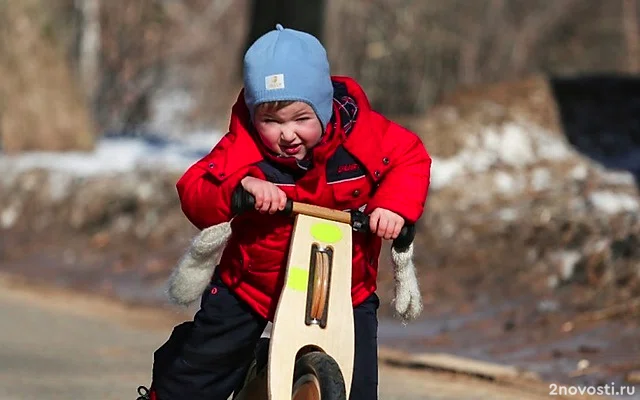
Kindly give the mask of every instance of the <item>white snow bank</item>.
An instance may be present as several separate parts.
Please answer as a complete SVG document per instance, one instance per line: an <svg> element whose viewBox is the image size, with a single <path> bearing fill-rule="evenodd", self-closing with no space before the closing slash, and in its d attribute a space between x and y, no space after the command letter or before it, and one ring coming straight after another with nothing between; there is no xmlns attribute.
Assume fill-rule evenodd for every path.
<svg viewBox="0 0 640 400"><path fill-rule="evenodd" d="M100 139L93 152L66 152L62 153L48 152L30 152L11 156L0 153L0 171L4 174L38 168L67 173L76 176L88 176L131 171L139 167L155 168L171 171L184 171L197 160L208 153L223 136L219 131L206 131L187 135L180 139L154 138L128 138L124 137L106 138Z"/></svg>
<svg viewBox="0 0 640 400"><path fill-rule="evenodd" d="M589 197L589 199L595 208L609 214L614 214L622 212L636 212L640 210L640 205L636 199L630 195L623 193L616 193L609 191L598 191L593 193Z"/></svg>
<svg viewBox="0 0 640 400"><path fill-rule="evenodd" d="M557 161L566 159L574 153L567 142L534 125L530 125L523 123L507 123L503 125L483 127L478 137L470 135L465 146L461 148L457 154L448 158L433 157L433 162L431 174L431 183L433 190L461 182L462 176L485 173L493 166L499 163L510 166L516 169L522 169L535 164L541 160L552 160Z"/></svg>

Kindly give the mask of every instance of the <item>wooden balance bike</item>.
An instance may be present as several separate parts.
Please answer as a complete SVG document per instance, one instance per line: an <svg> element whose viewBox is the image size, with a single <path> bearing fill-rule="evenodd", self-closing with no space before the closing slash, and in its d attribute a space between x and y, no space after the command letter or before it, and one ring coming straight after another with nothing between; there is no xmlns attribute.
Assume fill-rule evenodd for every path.
<svg viewBox="0 0 640 400"><path fill-rule="evenodd" d="M352 231L369 232L368 216L358 211L346 212L290 201L283 212L295 216L293 233L285 276L285 282L276 310L270 339L261 339L256 350L256 356L246 376L243 387L237 390L233 400L346 400L350 391L354 359L354 326L351 293L352 267ZM255 199L246 191L239 191L234 195L233 208L236 213L254 209ZM392 245L399 250L406 249L413 241L415 230L413 225L406 225Z"/></svg>

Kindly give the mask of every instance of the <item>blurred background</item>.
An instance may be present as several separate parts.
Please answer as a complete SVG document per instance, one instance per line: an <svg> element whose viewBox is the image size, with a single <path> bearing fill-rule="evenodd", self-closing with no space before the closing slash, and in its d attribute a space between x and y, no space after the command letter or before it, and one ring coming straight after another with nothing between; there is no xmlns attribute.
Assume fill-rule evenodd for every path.
<svg viewBox="0 0 640 400"><path fill-rule="evenodd" d="M128 303L168 307L164 282L196 231L181 214L174 183L185 169L213 147L227 128L230 109L241 87L241 59L247 44L279 23L316 34L326 46L335 75L351 75L362 84L374 108L419 133L433 158L430 196L418 231L416 256L426 308L422 320L403 328L391 315L393 280L388 262L382 261L378 288L382 300L380 342L408 350L442 351L514 365L541 373L544 378L573 383L632 382L632 373L640 368L640 201L637 187L640 174L640 6L636 0L348 0L1 0L0 13L0 270L6 274L77 291L87 291Z"/></svg>

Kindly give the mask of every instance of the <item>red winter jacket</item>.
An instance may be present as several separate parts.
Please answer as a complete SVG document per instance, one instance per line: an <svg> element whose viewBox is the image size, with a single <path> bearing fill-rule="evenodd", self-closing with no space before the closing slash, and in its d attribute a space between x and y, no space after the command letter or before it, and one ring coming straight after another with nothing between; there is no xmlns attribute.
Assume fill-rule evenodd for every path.
<svg viewBox="0 0 640 400"><path fill-rule="evenodd" d="M245 176L255 176L275 183L293 200L341 210L363 208L367 214L379 207L398 213L411 223L415 222L422 214L429 186L431 159L418 136L372 110L364 92L354 80L344 77L334 77L334 115L322 142L312 150L312 167L305 172L282 162L266 153L262 145L256 141L242 92L232 110L229 131L209 154L189 168L177 183L177 187L183 211L189 220L200 229L231 220L230 201L233 192ZM283 284L293 217L248 212L232 219L232 235L224 251L217 269L222 281L264 318L272 319ZM376 290L377 268L382 239L374 235L353 232L352 300L355 307ZM345 117L345 101L353 107L350 117Z"/></svg>

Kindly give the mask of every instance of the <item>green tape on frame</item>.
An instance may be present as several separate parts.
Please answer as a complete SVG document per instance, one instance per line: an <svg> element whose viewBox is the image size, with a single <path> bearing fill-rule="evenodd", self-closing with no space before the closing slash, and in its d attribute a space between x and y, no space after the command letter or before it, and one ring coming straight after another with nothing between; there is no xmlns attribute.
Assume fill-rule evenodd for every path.
<svg viewBox="0 0 640 400"><path fill-rule="evenodd" d="M313 238L322 242L332 244L336 243L342 240L343 236L342 232L339 227L333 224L323 222L319 222L315 223L311 226L311 234Z"/></svg>
<svg viewBox="0 0 640 400"><path fill-rule="evenodd" d="M287 287L293 290L302 292L306 292L308 283L309 275L308 269L297 267L290 267L289 274L287 283Z"/></svg>

